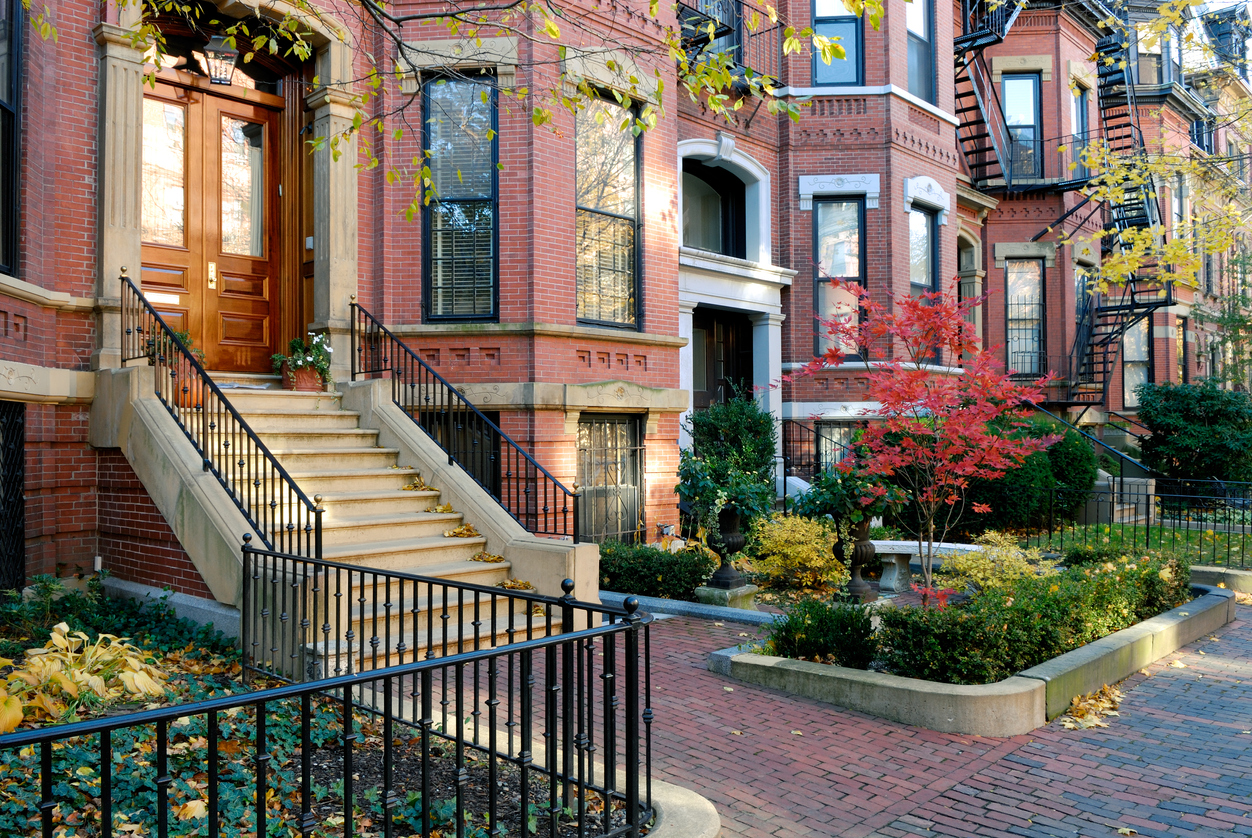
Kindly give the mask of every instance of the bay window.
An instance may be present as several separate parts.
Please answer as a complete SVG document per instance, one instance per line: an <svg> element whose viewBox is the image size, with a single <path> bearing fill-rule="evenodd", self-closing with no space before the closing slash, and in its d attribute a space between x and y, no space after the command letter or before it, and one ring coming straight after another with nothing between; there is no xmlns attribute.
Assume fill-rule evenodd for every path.
<svg viewBox="0 0 1252 838"><path fill-rule="evenodd" d="M818 86L853 86L863 84L863 50L861 20L859 16L850 12L841 0L814 0L813 11L814 30L817 34L833 39L838 39L838 44L845 50L845 56L842 60L835 58L828 65L823 61L819 53L815 51L813 57L813 85Z"/></svg>
<svg viewBox="0 0 1252 838"><path fill-rule="evenodd" d="M934 43L933 0L910 0L906 4L906 25L908 32L908 82L909 92L927 102L934 103L936 99L935 86L935 60Z"/></svg>
<svg viewBox="0 0 1252 838"><path fill-rule="evenodd" d="M637 239L637 223L639 211L637 141L627 122L633 117L626 109L605 100L594 100L578 111L575 119L576 211L576 306L578 320L607 325L639 327L639 259Z"/></svg>

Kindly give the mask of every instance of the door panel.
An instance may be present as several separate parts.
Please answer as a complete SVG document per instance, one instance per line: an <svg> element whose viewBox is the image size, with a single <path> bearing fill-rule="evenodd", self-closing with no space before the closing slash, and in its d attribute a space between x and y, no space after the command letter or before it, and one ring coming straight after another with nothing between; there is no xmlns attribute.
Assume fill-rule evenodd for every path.
<svg viewBox="0 0 1252 838"><path fill-rule="evenodd" d="M229 371L268 371L275 341L273 320L279 265L277 240L278 178L277 111L255 103L219 97L162 82L144 98L144 290L157 310L185 324L170 327L188 331L209 369Z"/></svg>

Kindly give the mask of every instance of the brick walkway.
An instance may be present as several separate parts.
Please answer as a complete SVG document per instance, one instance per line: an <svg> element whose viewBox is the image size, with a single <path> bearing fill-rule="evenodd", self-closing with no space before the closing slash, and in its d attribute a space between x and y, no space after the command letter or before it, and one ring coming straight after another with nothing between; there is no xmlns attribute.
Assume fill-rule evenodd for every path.
<svg viewBox="0 0 1252 838"><path fill-rule="evenodd" d="M1238 619L1210 640L1189 646L1125 681L1121 713L1106 730L1067 731L1055 723L1024 737L993 739L933 733L738 682L706 671L705 654L757 636L753 628L686 618L659 621L652 631L655 776L695 790L712 801L722 817L723 836L909 836L913 835L1116 836L1122 827L1143 835L1252 835L1252 610L1240 606Z"/></svg>

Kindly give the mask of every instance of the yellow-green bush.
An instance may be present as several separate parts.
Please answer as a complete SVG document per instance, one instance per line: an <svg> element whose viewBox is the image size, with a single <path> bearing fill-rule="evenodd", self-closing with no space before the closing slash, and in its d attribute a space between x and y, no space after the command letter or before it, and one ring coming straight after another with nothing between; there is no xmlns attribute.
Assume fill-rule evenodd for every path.
<svg viewBox="0 0 1252 838"><path fill-rule="evenodd" d="M784 514L757 523L752 534L754 553L751 563L753 571L763 586L773 588L808 588L837 587L846 584L850 575L844 566L832 553L837 539L836 531L829 521Z"/></svg>
<svg viewBox="0 0 1252 838"><path fill-rule="evenodd" d="M977 537L974 543L982 547L978 551L945 555L940 572L936 576L939 586L963 591L971 586L978 590L994 590L1006 588L1018 580L1027 577L1053 575L1056 571L1056 562L1044 559L1038 549L1021 547L1012 535L990 531Z"/></svg>

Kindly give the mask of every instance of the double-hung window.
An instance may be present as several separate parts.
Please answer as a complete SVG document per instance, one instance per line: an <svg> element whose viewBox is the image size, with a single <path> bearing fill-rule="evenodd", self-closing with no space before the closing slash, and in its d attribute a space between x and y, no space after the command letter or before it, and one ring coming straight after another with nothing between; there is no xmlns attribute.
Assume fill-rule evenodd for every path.
<svg viewBox="0 0 1252 838"><path fill-rule="evenodd" d="M1151 365L1150 327L1149 318L1142 318L1125 331L1122 341L1123 369L1123 405L1128 408L1139 406L1137 388L1150 382L1151 378Z"/></svg>
<svg viewBox="0 0 1252 838"><path fill-rule="evenodd" d="M492 86L459 79L437 78L426 83L424 100L425 120L424 141L435 196L425 213L425 308L428 319L491 319L497 317L497 210L495 96Z"/></svg>
<svg viewBox="0 0 1252 838"><path fill-rule="evenodd" d="M20 130L19 119L19 107L21 67L22 7L20 0L0 0L0 273L16 275L19 200L18 177L19 157L18 142Z"/></svg>
<svg viewBox="0 0 1252 838"><path fill-rule="evenodd" d="M637 220L639 215L637 140L628 122L633 118L629 111L611 102L596 99L578 111L575 122L576 170L576 306L578 320L613 326L638 327L640 306L638 237Z"/></svg>
<svg viewBox="0 0 1252 838"><path fill-rule="evenodd" d="M935 84L935 71L933 0L909 0L906 4L906 25L908 32L908 78L909 92L927 102L934 103L936 99Z"/></svg>
<svg viewBox="0 0 1252 838"><path fill-rule="evenodd" d="M814 0L813 12L814 30L817 34L833 39L838 39L838 44L845 50L845 56L842 60L835 58L827 65L816 51L813 57L813 82L815 86L853 86L863 84L863 51L861 18L849 11L841 0Z"/></svg>
<svg viewBox="0 0 1252 838"><path fill-rule="evenodd" d="M1045 372L1047 364L1044 341L1044 264L1042 259L1023 259L1019 260L1006 260L1006 286L1008 366L1020 376L1037 376Z"/></svg>
<svg viewBox="0 0 1252 838"><path fill-rule="evenodd" d="M925 210L910 209L910 294L918 297L938 290L936 264L937 258L936 214Z"/></svg>
<svg viewBox="0 0 1252 838"><path fill-rule="evenodd" d="M850 342L837 344L822 321L847 320L858 316L858 300L849 290L832 286L832 280L837 279L850 283L864 284L864 200L814 200L815 243L814 266L815 353L819 356L834 348L845 354L855 354L859 349Z"/></svg>
<svg viewBox="0 0 1252 838"><path fill-rule="evenodd" d="M1035 73L1023 74L1004 74L1002 82L1002 100L1009 133L1011 169L1013 178L1040 178L1042 157L1040 75Z"/></svg>
<svg viewBox="0 0 1252 838"><path fill-rule="evenodd" d="M1089 134L1089 115L1090 93L1089 88L1078 86L1071 98L1071 126L1073 134L1072 143L1074 170L1072 177L1078 179L1087 177L1089 172L1083 159L1083 155L1091 138ZM1061 178L1067 177L1062 173Z"/></svg>

